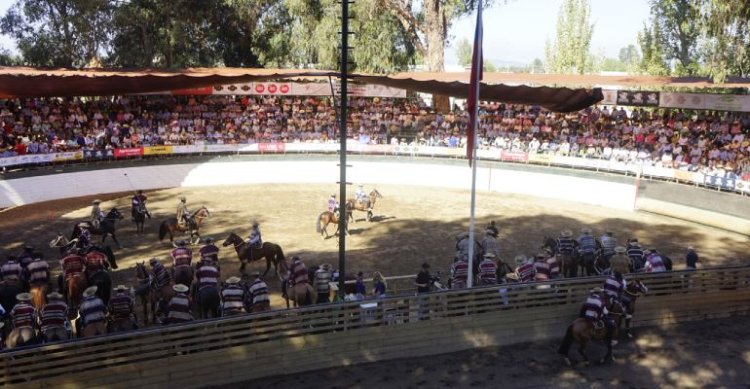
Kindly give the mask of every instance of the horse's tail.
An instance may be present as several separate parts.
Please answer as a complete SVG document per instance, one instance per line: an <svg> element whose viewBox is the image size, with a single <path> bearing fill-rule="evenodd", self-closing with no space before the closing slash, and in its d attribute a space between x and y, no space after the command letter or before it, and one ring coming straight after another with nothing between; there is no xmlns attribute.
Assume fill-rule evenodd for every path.
<svg viewBox="0 0 750 389"><path fill-rule="evenodd" d="M168 223L165 219L160 225L159 232L159 239L161 242L166 235L168 231Z"/></svg>
<svg viewBox="0 0 750 389"><path fill-rule="evenodd" d="M326 212L322 212L317 219L316 228L316 232L318 233L322 233L322 223L321 221L323 217Z"/></svg>
<svg viewBox="0 0 750 389"><path fill-rule="evenodd" d="M558 350L558 353L565 355L567 355L568 351L573 340L573 324L570 324L567 329L565 335L561 344Z"/></svg>

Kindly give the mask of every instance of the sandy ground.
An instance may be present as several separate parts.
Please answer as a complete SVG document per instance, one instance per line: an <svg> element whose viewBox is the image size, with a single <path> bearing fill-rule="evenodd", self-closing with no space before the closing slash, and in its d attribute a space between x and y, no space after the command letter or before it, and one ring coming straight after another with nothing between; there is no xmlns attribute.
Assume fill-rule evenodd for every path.
<svg viewBox="0 0 750 389"><path fill-rule="evenodd" d="M676 387L722 386L747 388L750 380L750 342L744 318L683 325L668 330L642 329L637 342L618 345L615 365L583 368L565 368L555 353L556 342L477 350L432 357L378 363L267 379L232 387L324 387L328 388L403 387ZM147 220L146 233L139 236L129 218L129 193L95 196L103 200L103 210L117 205L127 217L118 224L118 237L125 248L115 250L121 268L114 273L114 283L134 284L134 263L158 255L166 264L171 245L157 240L158 223L174 214L179 194L187 196L190 210L206 204L212 215L201 228L202 235L215 237L221 244L231 231L246 237L252 218L260 221L264 240L281 244L287 257L299 254L309 266L327 262L337 266L338 250L336 238L322 240L314 228L318 215L325 209L328 196L338 190L335 185L271 185L210 188L182 188L147 192L154 219ZM611 227L621 243L632 236L674 258L676 268L683 267L685 248L694 244L701 257L703 267L748 263L746 236L656 215L622 211L561 201L498 194L478 193L476 211L478 227L495 219L500 227L503 258L510 259L519 253L535 254L544 235L557 235L566 227L577 232L586 225L598 234ZM414 187L377 186L383 197L375 206L376 221L367 223L360 211L347 239L347 273L362 270L368 275L377 269L387 276L415 274L423 260L432 263L432 269L447 273L452 259L456 234L468 230L469 191ZM41 248L57 272L57 251L45 247L59 230L69 236L74 222L87 218L93 196L13 208L0 212L0 256L18 252L23 243ZM233 250L221 250L222 279L237 274L239 265ZM282 308L277 282L269 276L273 308ZM266 265L256 262L248 268L263 270ZM592 356L603 350L593 348Z"/></svg>
<svg viewBox="0 0 750 389"><path fill-rule="evenodd" d="M88 218L91 200L95 197L103 199L102 210L118 206L126 217L118 223L118 238L124 248L115 250L121 269L114 273L114 284L123 283L131 285L135 282L134 263L156 256L167 262L171 245L158 240L158 224L175 213L179 195L186 195L191 211L204 204L212 213L201 228L202 236L213 236L220 244L232 231L246 237L252 218L260 221L264 240L280 244L287 256L300 255L308 266L329 263L338 268L337 238L321 239L315 228L318 215L325 209L327 197L338 189L333 185L256 185L213 188L182 188L148 192L149 207L155 217L147 221L145 234L138 235L130 218L129 193L96 196L56 201L9 209L0 213L0 256L16 253L24 243L42 248L57 271L57 251L45 247L59 230L69 236L75 221ZM738 234L651 214L623 211L562 201L478 192L476 214L479 228L494 219L501 228L500 240L504 259L509 260L519 253L531 255L537 251L544 235L558 236L562 229L569 228L576 232L586 225L600 235L605 228L612 228L621 243L630 237L637 237L648 246L656 247L674 259L676 268L683 267L685 248L693 244L700 254L703 267L747 263L747 237ZM415 274L423 261L430 262L433 270L448 272L453 257L456 234L469 229L469 191L416 187L378 186L378 190L383 196L374 207L375 221L367 223L363 212L355 212L357 222L349 227L351 234L347 239L347 274L362 270L368 276L376 270L387 276ZM222 279L237 274L239 265L234 250L221 248ZM248 269L265 270L265 263L254 262ZM276 295L271 305L280 308L283 304ZM278 290L278 283L269 276L271 289ZM375 186L365 185L367 192Z"/></svg>
<svg viewBox="0 0 750 389"><path fill-rule="evenodd" d="M239 388L290 388L294 387L342 389L369 388L596 388L750 388L750 339L746 326L747 318L733 318L683 324L666 328L644 328L636 331L636 340L622 343L615 347L615 362L611 364L567 367L556 353L558 341L479 349L433 356L379 362L314 371L221 386L222 389ZM603 346L589 346L589 357L602 357Z"/></svg>

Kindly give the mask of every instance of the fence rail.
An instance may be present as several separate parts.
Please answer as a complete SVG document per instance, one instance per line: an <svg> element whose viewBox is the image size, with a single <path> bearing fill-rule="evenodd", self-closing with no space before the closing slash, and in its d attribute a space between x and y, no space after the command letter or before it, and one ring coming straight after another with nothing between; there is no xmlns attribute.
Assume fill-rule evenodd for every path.
<svg viewBox="0 0 750 389"><path fill-rule="evenodd" d="M71 385L119 387L174 385L192 387L200 384L230 382L325 367L410 356L425 355L484 346L507 344L559 336L568 322L573 319L590 288L603 284L601 276L553 282L505 285L309 307L209 320L98 337L11 351L1 354L2 365L0 385L44 388ZM639 301L634 325L660 324L748 313L750 309L750 267L733 267L697 271L639 275L650 289L649 295Z"/></svg>

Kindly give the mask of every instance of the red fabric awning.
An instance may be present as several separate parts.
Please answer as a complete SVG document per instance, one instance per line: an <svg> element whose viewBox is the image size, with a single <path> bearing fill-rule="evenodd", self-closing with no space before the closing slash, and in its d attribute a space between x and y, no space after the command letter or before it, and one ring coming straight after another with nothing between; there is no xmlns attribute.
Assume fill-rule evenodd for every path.
<svg viewBox="0 0 750 389"><path fill-rule="evenodd" d="M116 95L155 92L237 83L295 79L324 80L328 77L337 77L338 73L334 71L314 70L235 68L196 68L177 70L148 69L130 70L96 69L78 70L56 69L39 69L20 67L0 67L0 98ZM492 83L493 77L488 73L488 81L481 85L481 100L544 106L551 110L565 112L580 110L602 100L601 89L577 89L549 87L512 86ZM355 82L377 84L421 92L439 94L465 98L468 92L468 73L401 73L393 75L379 75L351 74L350 79Z"/></svg>

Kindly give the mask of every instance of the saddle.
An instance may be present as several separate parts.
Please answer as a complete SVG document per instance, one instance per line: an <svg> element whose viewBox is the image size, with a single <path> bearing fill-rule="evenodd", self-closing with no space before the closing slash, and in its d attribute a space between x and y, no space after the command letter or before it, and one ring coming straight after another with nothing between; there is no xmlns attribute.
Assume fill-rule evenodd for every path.
<svg viewBox="0 0 750 389"><path fill-rule="evenodd" d="M595 332L599 332L603 330L605 327L604 321L600 319L600 320L595 321L593 324L594 330Z"/></svg>

